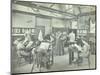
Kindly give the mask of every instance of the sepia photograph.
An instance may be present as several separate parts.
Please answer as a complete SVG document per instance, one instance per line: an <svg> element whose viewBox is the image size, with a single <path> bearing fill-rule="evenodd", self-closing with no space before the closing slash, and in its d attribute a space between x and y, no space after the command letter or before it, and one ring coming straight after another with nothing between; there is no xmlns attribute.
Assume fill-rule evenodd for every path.
<svg viewBox="0 0 100 75"><path fill-rule="evenodd" d="M30 1L26 1L12 0L11 5L11 73L14 74L23 74L28 73L32 74L36 73L49 72L69 71L73 71L88 70L92 70L96 69L96 10L96 5L87 5L63 3L42 2Z"/></svg>

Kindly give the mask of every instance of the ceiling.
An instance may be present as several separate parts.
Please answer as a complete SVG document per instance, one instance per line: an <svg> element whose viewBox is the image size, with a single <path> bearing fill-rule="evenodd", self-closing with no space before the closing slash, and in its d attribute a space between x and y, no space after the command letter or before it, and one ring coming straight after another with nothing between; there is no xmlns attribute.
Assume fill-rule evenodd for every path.
<svg viewBox="0 0 100 75"><path fill-rule="evenodd" d="M14 4L12 4L12 8L15 12L16 9L16 11L20 11L30 13L32 13L36 15L43 15L49 17L59 18L64 19L70 19L77 18L79 16L90 15L94 15L96 10L95 7L96 6L91 6L87 5L89 6L83 5L77 5L63 4L49 3L42 3L38 2L24 1L18 1L14 0L12 3Z"/></svg>

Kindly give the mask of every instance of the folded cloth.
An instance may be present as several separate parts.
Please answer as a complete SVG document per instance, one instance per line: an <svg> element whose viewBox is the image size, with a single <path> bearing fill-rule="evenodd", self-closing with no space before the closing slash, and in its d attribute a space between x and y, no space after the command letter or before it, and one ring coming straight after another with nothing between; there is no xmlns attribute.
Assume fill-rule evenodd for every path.
<svg viewBox="0 0 100 75"><path fill-rule="evenodd" d="M41 29L38 36L38 40L40 41L43 41L43 35Z"/></svg>
<svg viewBox="0 0 100 75"><path fill-rule="evenodd" d="M26 49L30 49L32 47L33 43L33 41L31 41L26 45Z"/></svg>
<svg viewBox="0 0 100 75"><path fill-rule="evenodd" d="M49 48L50 43L46 42L43 42L41 43L39 48L46 50L50 49Z"/></svg>
<svg viewBox="0 0 100 75"><path fill-rule="evenodd" d="M17 45L17 50L21 50L25 49L25 46L21 43L23 42L19 42Z"/></svg>

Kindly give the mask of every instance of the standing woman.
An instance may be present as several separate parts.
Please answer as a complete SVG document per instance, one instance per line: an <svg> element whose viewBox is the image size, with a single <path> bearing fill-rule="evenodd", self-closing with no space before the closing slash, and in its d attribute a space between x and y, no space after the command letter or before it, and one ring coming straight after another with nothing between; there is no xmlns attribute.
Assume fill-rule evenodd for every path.
<svg viewBox="0 0 100 75"><path fill-rule="evenodd" d="M72 31L71 31L68 36L69 40L69 49L68 47L69 55L69 64L71 64L71 61L75 60L74 59L74 55L73 46L75 42L75 33Z"/></svg>
<svg viewBox="0 0 100 75"><path fill-rule="evenodd" d="M60 38L61 47L62 47L61 51L61 55L64 55L64 50L66 39L66 32L63 32Z"/></svg>
<svg viewBox="0 0 100 75"><path fill-rule="evenodd" d="M56 48L55 52L56 50L56 55L60 55L58 56L62 55L62 44L61 39L62 33L60 32L59 31L56 35L56 47L54 48Z"/></svg>

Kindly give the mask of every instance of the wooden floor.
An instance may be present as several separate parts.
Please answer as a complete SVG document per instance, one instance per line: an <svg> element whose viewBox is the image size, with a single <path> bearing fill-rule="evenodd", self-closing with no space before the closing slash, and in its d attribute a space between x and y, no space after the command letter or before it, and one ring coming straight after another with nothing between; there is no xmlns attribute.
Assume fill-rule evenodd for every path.
<svg viewBox="0 0 100 75"><path fill-rule="evenodd" d="M67 49L65 55L61 56L54 56L54 63L51 67L50 69L47 69L43 67L41 70L42 72L53 71L69 70L76 70L85 69L89 69L88 63L87 59L84 59L82 64L79 66L78 66L75 64L69 65L69 55L67 51ZM15 60L13 61L12 62L12 69L13 67L12 72L15 73L30 73L32 68L32 65L34 64L30 64L23 61L25 60L20 61L22 62L22 65L21 63L19 67L16 63L16 60ZM95 55L91 55L90 58L90 63L91 61L90 68L90 69L95 68ZM39 69L35 66L32 72L39 72Z"/></svg>

